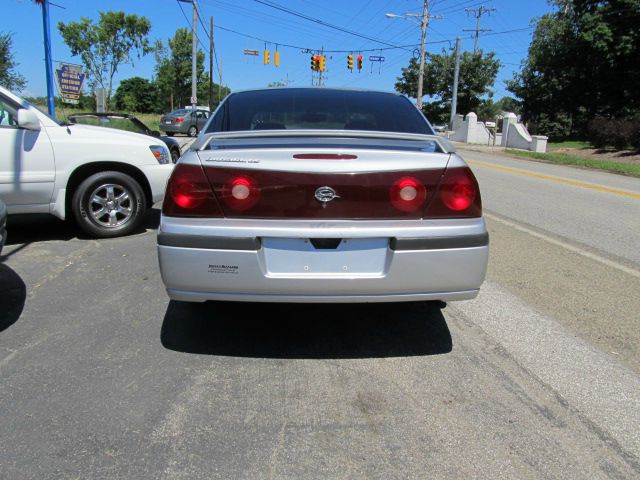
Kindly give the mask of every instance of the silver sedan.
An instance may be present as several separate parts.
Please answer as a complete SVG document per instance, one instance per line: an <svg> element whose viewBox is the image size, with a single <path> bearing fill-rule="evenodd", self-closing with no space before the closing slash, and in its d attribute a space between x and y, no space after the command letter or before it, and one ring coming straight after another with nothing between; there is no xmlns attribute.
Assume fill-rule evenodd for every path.
<svg viewBox="0 0 640 480"><path fill-rule="evenodd" d="M476 296L485 277L489 250L487 229L482 215L479 187L470 169L447 141L435 135L426 118L404 97L392 93L295 88L241 92L230 95L188 153L178 163L167 186L158 238L160 270L169 295L173 300L190 301L220 300L294 302L369 302L472 299Z"/></svg>

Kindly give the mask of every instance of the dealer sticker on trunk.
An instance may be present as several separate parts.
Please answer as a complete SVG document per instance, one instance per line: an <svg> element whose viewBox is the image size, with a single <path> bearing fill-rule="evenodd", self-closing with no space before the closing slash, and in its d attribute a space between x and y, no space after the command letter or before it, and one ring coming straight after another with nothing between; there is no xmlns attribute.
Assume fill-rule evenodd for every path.
<svg viewBox="0 0 640 480"><path fill-rule="evenodd" d="M238 265L211 264L209 263L208 270L209 273L228 274L238 274L239 269Z"/></svg>

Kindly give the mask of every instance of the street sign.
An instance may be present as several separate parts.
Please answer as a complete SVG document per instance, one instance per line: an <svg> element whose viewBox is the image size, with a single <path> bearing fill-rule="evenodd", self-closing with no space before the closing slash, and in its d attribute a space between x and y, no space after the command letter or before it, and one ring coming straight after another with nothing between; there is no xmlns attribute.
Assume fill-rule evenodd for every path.
<svg viewBox="0 0 640 480"><path fill-rule="evenodd" d="M381 56L369 56L369 61L374 62L383 62L385 61L385 57Z"/></svg>
<svg viewBox="0 0 640 480"><path fill-rule="evenodd" d="M82 71L82 67L77 65L65 64L61 64L60 68L56 69L56 79L63 102L75 104L79 103L79 100L85 78L85 75Z"/></svg>
<svg viewBox="0 0 640 480"><path fill-rule="evenodd" d="M190 97L190 102L193 106L193 104L197 104L197 97Z"/></svg>
<svg viewBox="0 0 640 480"><path fill-rule="evenodd" d="M259 55L259 51L257 50L248 49L244 49L243 51L244 55L257 56Z"/></svg>

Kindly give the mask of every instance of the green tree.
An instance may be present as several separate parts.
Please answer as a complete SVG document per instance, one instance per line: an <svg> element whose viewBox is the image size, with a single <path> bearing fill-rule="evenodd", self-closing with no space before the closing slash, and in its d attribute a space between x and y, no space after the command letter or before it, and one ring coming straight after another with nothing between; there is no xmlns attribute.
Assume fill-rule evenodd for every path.
<svg viewBox="0 0 640 480"><path fill-rule="evenodd" d="M183 107L190 104L191 90L192 58L192 33L185 28L179 28L168 42L168 50L159 41L156 47L156 62L154 82L157 90L157 109L162 112L172 108ZM207 105L209 101L209 73L205 71L204 66L205 53L198 49L196 57L196 72L198 105ZM218 85L214 83L214 99L213 106L217 105L217 99ZM222 87L222 98L229 92L229 88Z"/></svg>
<svg viewBox="0 0 640 480"><path fill-rule="evenodd" d="M481 51L477 53L465 52L460 57L460 70L458 90L457 111L465 115L472 111L476 112L482 103L482 97L493 94L490 88L494 84L500 65L493 52L485 54ZM455 63L454 56L444 52L440 54L428 54L424 72L423 91L425 95L431 97L429 101L424 103L423 109L428 118L433 122L447 122L449 118ZM399 92L414 97L417 91L419 64L417 60L412 58L409 63L408 67L402 69L402 75L396 79L395 89Z"/></svg>
<svg viewBox="0 0 640 480"><path fill-rule="evenodd" d="M156 92L155 86L149 80L139 77L132 77L122 81L118 87L113 97L113 103L116 109L122 111L148 113L154 111L155 106Z"/></svg>
<svg viewBox="0 0 640 480"><path fill-rule="evenodd" d="M11 90L21 91L26 85L26 79L14 70L19 64L14 60L14 56L12 51L13 45L12 33L4 33L0 35L0 85L1 85Z"/></svg>
<svg viewBox="0 0 640 480"><path fill-rule="evenodd" d="M122 64L133 64L134 54L138 59L151 51L147 36L151 28L150 21L145 17L131 14L127 15L123 12L108 11L99 13L99 21L95 24L91 19L82 18L80 22L59 23L58 28L65 42L70 49L72 54L80 56L88 74L90 84L93 89L99 86L106 89L107 104L111 98L113 78Z"/></svg>
<svg viewBox="0 0 640 480"><path fill-rule="evenodd" d="M536 27L523 68L508 84L508 89L521 99L523 118L529 122L532 132L546 134L553 137L585 136L589 120L597 116L630 118L640 110L640 92L636 84L640 74L640 31L637 27L640 23L640 0L552 0L557 10L541 17L536 23Z"/></svg>

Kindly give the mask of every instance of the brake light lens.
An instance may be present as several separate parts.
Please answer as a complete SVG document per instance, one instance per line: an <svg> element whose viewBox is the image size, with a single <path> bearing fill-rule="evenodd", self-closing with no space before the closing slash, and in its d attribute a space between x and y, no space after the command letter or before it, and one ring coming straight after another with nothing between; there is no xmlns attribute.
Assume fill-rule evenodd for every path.
<svg viewBox="0 0 640 480"><path fill-rule="evenodd" d="M184 118L182 117L178 117L176 118L175 119L175 123L180 123L184 122Z"/></svg>
<svg viewBox="0 0 640 480"><path fill-rule="evenodd" d="M248 176L238 176L228 181L224 186L222 190L222 200L232 209L238 211L244 211L249 209L257 203L260 197L260 190L256 181L252 178Z"/></svg>
<svg viewBox="0 0 640 480"><path fill-rule="evenodd" d="M480 217L482 213L481 199L478 184L471 170L467 167L455 167L446 169L437 192L434 198L430 203L424 215L425 218L431 218Z"/></svg>
<svg viewBox="0 0 640 480"><path fill-rule="evenodd" d="M441 190L441 195L443 203L452 211L463 211L468 209L475 199L476 191L472 183L470 178L464 175L454 175L445 182L444 181Z"/></svg>
<svg viewBox="0 0 640 480"><path fill-rule="evenodd" d="M164 215L171 216L212 217L223 217L222 212L215 198L212 190L200 165L177 164L169 180L162 210Z"/></svg>
<svg viewBox="0 0 640 480"><path fill-rule="evenodd" d="M390 192L390 200L393 206L399 210L406 212L410 212L415 211L422 206L426 199L427 195L427 189L420 181L413 177L403 177L396 181L392 186Z"/></svg>

